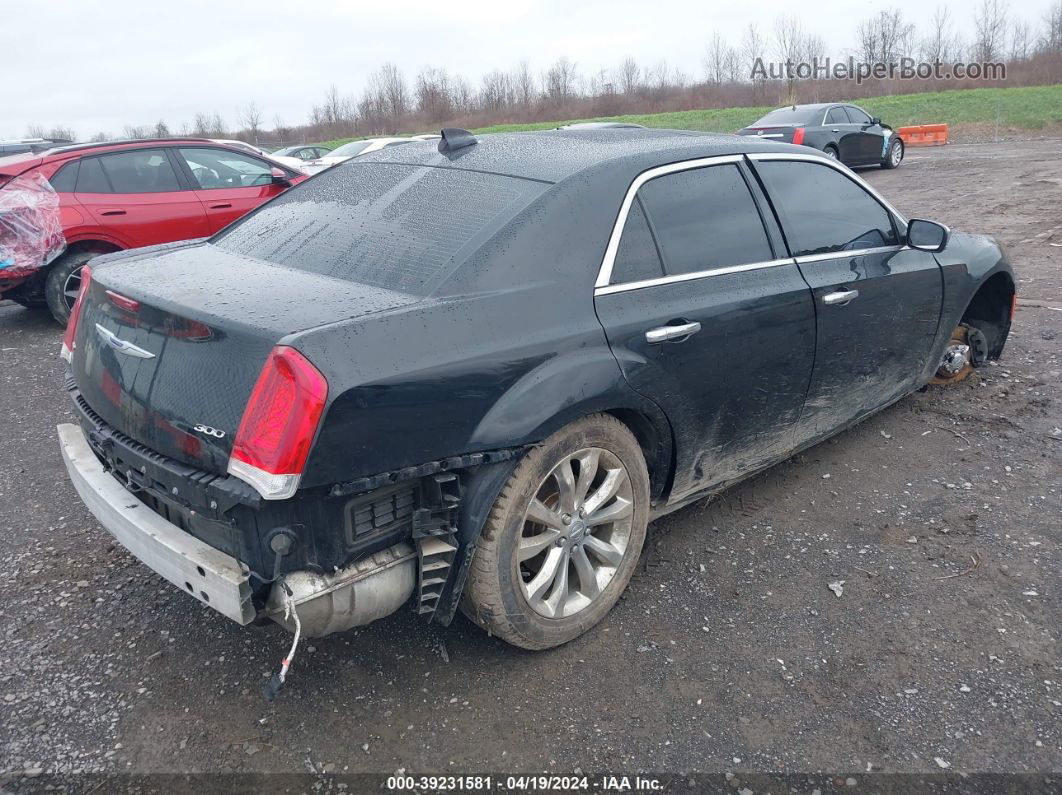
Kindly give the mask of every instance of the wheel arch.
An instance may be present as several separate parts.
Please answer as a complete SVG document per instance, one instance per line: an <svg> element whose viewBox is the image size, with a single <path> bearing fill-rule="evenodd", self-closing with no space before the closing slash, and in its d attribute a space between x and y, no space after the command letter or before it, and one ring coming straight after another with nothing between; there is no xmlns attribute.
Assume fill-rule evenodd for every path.
<svg viewBox="0 0 1062 795"><path fill-rule="evenodd" d="M1015 283L1010 273L1000 270L984 280L974 293L963 312L960 322L976 326L989 338L989 359L997 359L1001 356L1012 322L1016 296Z"/></svg>

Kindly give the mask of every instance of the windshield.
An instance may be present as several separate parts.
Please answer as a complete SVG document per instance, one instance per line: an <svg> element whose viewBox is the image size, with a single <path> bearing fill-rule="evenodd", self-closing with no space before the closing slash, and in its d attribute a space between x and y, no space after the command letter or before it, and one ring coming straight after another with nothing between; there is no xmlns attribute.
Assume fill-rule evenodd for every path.
<svg viewBox="0 0 1062 795"><path fill-rule="evenodd" d="M775 125L788 125L803 124L807 123L808 119L819 112L799 107L795 109L791 107L786 107L772 111L750 126Z"/></svg>
<svg viewBox="0 0 1062 795"><path fill-rule="evenodd" d="M501 175L452 169L357 161L333 167L288 191L219 234L212 242L226 251L283 266L416 295L427 295L458 265L543 190L542 184Z"/></svg>
<svg viewBox="0 0 1062 795"><path fill-rule="evenodd" d="M328 156L340 156L351 157L359 154L370 145L370 141L354 141L337 148L328 153Z"/></svg>

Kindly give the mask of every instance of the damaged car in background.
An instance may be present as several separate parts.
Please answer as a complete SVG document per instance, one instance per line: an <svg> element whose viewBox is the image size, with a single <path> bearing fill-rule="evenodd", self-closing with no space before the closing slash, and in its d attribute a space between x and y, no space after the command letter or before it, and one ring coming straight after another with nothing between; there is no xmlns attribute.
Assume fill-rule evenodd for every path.
<svg viewBox="0 0 1062 795"><path fill-rule="evenodd" d="M415 142L349 160L292 189L208 240L103 256L87 267L63 346L78 423L58 426L62 451L73 485L104 527L143 562L190 596L242 624L269 618L305 635L323 635L373 621L407 604L424 619L449 624L459 606L473 622L519 647L542 650L571 640L601 621L634 573L649 522L835 434L933 380L954 381L1002 352L1013 314L1014 278L1005 255L993 240L905 217L845 166L805 148L739 137L659 130L607 129L490 135L447 130L439 142Z"/></svg>

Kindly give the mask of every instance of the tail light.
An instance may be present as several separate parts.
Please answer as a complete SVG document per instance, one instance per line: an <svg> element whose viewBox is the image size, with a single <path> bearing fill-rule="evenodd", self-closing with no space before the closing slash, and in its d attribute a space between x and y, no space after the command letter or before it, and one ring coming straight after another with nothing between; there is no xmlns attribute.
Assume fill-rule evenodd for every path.
<svg viewBox="0 0 1062 795"><path fill-rule="evenodd" d="M71 311L67 324L61 350L61 358L69 364L72 360L72 356L75 346L76 331L83 304L91 282L91 268L86 264L81 270L81 280L77 297Z"/></svg>
<svg viewBox="0 0 1062 795"><path fill-rule="evenodd" d="M250 484L266 499L286 499L296 492L327 399L327 382L321 373L301 354L291 347L277 346L271 352L255 384L235 438L227 470L231 474Z"/></svg>
<svg viewBox="0 0 1062 795"><path fill-rule="evenodd" d="M794 130L792 143L798 145L802 144L804 140L805 131L805 127L796 127Z"/></svg>

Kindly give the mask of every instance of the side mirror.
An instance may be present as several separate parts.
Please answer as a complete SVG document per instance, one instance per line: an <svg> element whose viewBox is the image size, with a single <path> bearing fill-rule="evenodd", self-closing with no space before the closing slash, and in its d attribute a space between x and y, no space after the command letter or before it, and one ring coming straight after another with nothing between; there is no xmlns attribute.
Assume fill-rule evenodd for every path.
<svg viewBox="0 0 1062 795"><path fill-rule="evenodd" d="M273 167L271 170L271 184L286 188L291 186L292 184L287 174L281 169L277 167Z"/></svg>
<svg viewBox="0 0 1062 795"><path fill-rule="evenodd" d="M882 120L878 117L872 117L870 121L871 126L872 125L880 125Z"/></svg>
<svg viewBox="0 0 1062 795"><path fill-rule="evenodd" d="M947 246L950 230L946 226L932 221L919 219L913 219L908 222L907 235L907 243L911 248L934 253L942 251Z"/></svg>

